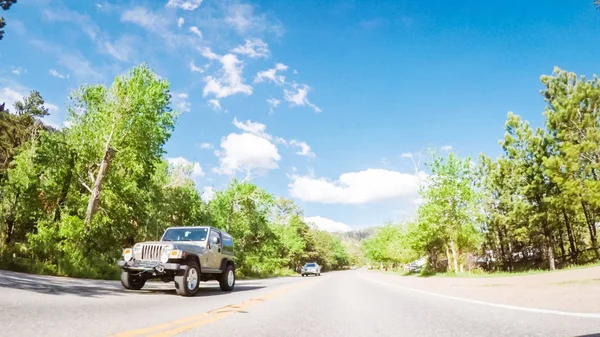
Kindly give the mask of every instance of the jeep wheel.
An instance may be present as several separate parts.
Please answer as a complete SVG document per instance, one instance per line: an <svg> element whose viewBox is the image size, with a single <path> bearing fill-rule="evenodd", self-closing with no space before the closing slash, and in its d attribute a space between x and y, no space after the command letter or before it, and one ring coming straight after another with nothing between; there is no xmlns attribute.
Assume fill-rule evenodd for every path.
<svg viewBox="0 0 600 337"><path fill-rule="evenodd" d="M142 277L135 277L130 273L127 271L123 270L121 274L121 281L122 285L125 289L132 290L140 290L145 284L146 280Z"/></svg>
<svg viewBox="0 0 600 337"><path fill-rule="evenodd" d="M235 269L233 265L228 265L223 273L220 275L219 280L219 284L222 291L232 291L235 285Z"/></svg>
<svg viewBox="0 0 600 337"><path fill-rule="evenodd" d="M177 294L183 296L194 296L197 292L199 288L200 274L200 268L196 262L188 262L187 267L183 275L179 275L174 277L176 289Z"/></svg>

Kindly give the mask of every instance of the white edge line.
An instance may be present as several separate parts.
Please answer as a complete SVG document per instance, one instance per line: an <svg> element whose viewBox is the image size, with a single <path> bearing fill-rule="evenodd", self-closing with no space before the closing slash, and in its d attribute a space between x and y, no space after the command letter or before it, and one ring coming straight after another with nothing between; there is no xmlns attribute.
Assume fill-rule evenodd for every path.
<svg viewBox="0 0 600 337"><path fill-rule="evenodd" d="M570 312L546 309L542 309L509 305L501 304L470 299L448 295L425 291L380 281L367 278L361 275L360 277L368 281L398 288L408 291L434 296L476 304L489 306L512 310L536 313L551 314L557 315L600 319L600 314L594 313L584 313Z"/></svg>

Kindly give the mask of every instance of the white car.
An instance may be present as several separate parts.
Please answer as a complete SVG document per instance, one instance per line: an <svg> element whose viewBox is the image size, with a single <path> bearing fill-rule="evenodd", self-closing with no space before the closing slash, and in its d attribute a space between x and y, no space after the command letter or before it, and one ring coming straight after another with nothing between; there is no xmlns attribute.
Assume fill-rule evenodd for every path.
<svg viewBox="0 0 600 337"><path fill-rule="evenodd" d="M311 262L313 263L306 263L302 268L302 269L301 273L303 277L309 275L311 275L320 276L321 268L316 262Z"/></svg>

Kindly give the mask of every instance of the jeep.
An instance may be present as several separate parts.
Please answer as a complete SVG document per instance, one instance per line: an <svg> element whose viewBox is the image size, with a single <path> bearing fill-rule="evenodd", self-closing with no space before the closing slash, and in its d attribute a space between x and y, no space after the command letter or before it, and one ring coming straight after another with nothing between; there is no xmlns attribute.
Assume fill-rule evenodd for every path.
<svg viewBox="0 0 600 337"><path fill-rule="evenodd" d="M167 228L159 241L137 243L131 248L124 249L122 258L118 262L121 271L121 283L125 289L140 290L145 284L148 279L158 278L164 282L170 282L174 281L177 294L184 296L194 296L198 290L200 281L217 280L222 291L232 291L235 284L234 246L232 236L225 232L216 228L207 226L191 226L189 227L171 227Z"/></svg>

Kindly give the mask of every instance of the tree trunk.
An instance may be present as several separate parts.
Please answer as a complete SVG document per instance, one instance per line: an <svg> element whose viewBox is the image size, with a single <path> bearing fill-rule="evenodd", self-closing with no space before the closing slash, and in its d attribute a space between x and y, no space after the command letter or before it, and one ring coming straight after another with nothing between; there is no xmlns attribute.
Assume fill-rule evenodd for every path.
<svg viewBox="0 0 600 337"><path fill-rule="evenodd" d="M13 236L14 234L16 218L15 213L15 209L19 199L20 193L15 194L15 198L11 208L11 210L6 218L6 223L7 227L6 228L5 245L8 246L12 241Z"/></svg>
<svg viewBox="0 0 600 337"><path fill-rule="evenodd" d="M600 259L600 247L598 246L596 229L595 226L595 222L591 215L589 210L586 206L585 202L582 200L581 202L586 221L590 235L591 242L597 259Z"/></svg>
<svg viewBox="0 0 600 337"><path fill-rule="evenodd" d="M574 238L571 225L565 209L566 208L562 208L562 213L565 223L567 231L567 235L569 240L570 250L570 254L574 263L577 257L577 250L576 250Z"/></svg>
<svg viewBox="0 0 600 337"><path fill-rule="evenodd" d="M452 254L453 260L453 264L454 272L457 273L459 272L457 257L455 246L453 241L450 241L450 247Z"/></svg>
<svg viewBox="0 0 600 337"><path fill-rule="evenodd" d="M55 211L54 219L55 223L61 219L61 209L63 205L66 200L70 186L73 176L73 172L75 161L75 155L72 153L70 153L69 163L69 167L67 172L67 176L66 176L62 186L61 193L57 202L57 207Z"/></svg>
<svg viewBox="0 0 600 337"><path fill-rule="evenodd" d="M550 270L556 270L555 261L554 241L551 235L546 235L547 246L547 250L549 267Z"/></svg>
<svg viewBox="0 0 600 337"><path fill-rule="evenodd" d="M446 251L447 261L447 265L446 270L449 271L451 267L451 262L452 262L448 246L446 245L445 249Z"/></svg>
<svg viewBox="0 0 600 337"><path fill-rule="evenodd" d="M560 242L560 243L559 247L561 251L561 256L566 256L566 253L564 245L564 234L562 227L559 234Z"/></svg>
<svg viewBox="0 0 600 337"><path fill-rule="evenodd" d="M110 147L110 142L112 137L112 133L111 136L106 143L103 159L101 163L91 191L91 195L88 204L87 208L84 222L87 228L89 227L94 216L98 209L100 201L100 195L102 184L105 178L111 162L114 157L116 150Z"/></svg>

